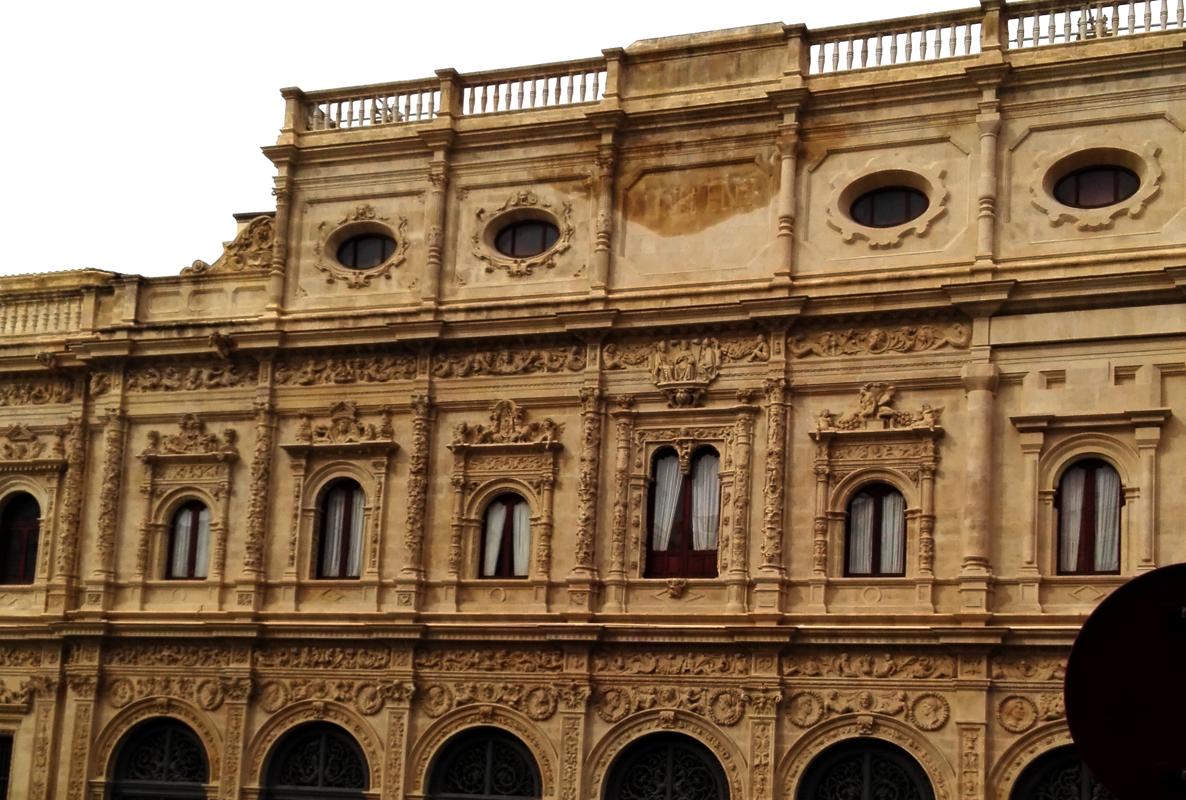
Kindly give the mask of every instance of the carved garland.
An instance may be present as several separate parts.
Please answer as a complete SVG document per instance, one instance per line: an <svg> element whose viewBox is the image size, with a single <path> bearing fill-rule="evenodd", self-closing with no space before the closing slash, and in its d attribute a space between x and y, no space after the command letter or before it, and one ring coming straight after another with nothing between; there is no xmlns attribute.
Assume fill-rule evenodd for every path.
<svg viewBox="0 0 1186 800"><path fill-rule="evenodd" d="M409 245L407 233L408 220L400 215L393 226L389 217L379 214L370 204L359 204L335 223L321 222L318 227L318 240L314 246L315 259L314 266L326 275L327 283L342 281L352 290L369 286L374 278L381 277L389 280L393 277L392 270L404 263ZM336 252L339 245L349 237L358 234L378 232L391 237L396 241L392 255L378 265L365 269L355 269L344 266L337 261Z"/></svg>
<svg viewBox="0 0 1186 800"><path fill-rule="evenodd" d="M528 423L525 410L512 401L502 400L495 403L489 415L490 425L462 423L455 427L449 448L454 454L452 481L454 496L448 570L456 582L476 572L482 505L501 488L512 486L522 491L533 511L531 526L534 550L529 576L536 581L547 581L551 560L552 504L563 426L549 418ZM464 543L469 543L468 558L463 557Z"/></svg>
<svg viewBox="0 0 1186 800"><path fill-rule="evenodd" d="M154 541L158 554L164 554L167 545L170 520L168 513L177 505L174 501L191 490L201 490L207 499L212 499L210 536L213 547L208 579L216 584L221 583L225 570L226 543L232 465L239 458L236 430L227 427L220 436L206 432L204 423L194 414L185 414L179 419L177 434L162 434L155 430L149 431L147 448L138 456L145 467L140 490L146 499L137 550L136 575L142 593L145 581L160 574L160 570L148 568Z"/></svg>
<svg viewBox="0 0 1186 800"><path fill-rule="evenodd" d="M307 491L306 480L309 469L323 465L336 457L355 463L369 460L370 472L366 481L361 481L366 499L364 510L366 545L364 549L364 578L378 580L380 543L384 512L384 489L391 459L398 448L395 442L389 409L382 409L380 424L362 423L357 405L350 400L331 404L326 421L313 424L311 410L302 411L294 442L281 445L288 455L293 473L293 517L288 545L287 575L294 578L310 573L315 555L313 551L314 527L317 516L316 493ZM298 569L299 549L307 553L304 563L309 569Z"/></svg>
<svg viewBox="0 0 1186 800"><path fill-rule="evenodd" d="M508 276L517 278L532 275L537 268L551 269L556 266L557 258L569 249L576 229L572 221L573 212L571 203L563 201L558 209L550 203L542 200L534 192L520 191L513 194L499 207L491 211L481 207L476 211L476 228L471 240L473 257L486 264L485 272L493 272L497 269L506 272ZM559 229L559 237L554 245L538 255L527 258L516 258L503 255L493 246L495 234L505 225L522 219L547 219Z"/></svg>

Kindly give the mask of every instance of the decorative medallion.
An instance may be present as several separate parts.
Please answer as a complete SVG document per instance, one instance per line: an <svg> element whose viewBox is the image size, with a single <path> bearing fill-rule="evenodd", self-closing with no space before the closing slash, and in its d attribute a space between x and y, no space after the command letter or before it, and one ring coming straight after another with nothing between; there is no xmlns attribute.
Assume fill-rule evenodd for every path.
<svg viewBox="0 0 1186 800"><path fill-rule="evenodd" d="M1010 695L1002 700L997 709L997 720L1003 728L1013 733L1022 733L1032 728L1038 721L1039 713L1036 705L1029 698L1019 695Z"/></svg>

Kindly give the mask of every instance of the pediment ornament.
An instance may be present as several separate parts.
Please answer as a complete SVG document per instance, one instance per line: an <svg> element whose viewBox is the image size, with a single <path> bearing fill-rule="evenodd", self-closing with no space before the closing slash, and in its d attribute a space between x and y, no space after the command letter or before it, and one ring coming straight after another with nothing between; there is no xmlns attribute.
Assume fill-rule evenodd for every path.
<svg viewBox="0 0 1186 800"><path fill-rule="evenodd" d="M919 429L936 430L939 426L942 408L923 403L919 411L903 411L894 407L894 397L897 390L893 384L882 382L869 382L859 388L857 406L848 412L836 414L825 408L817 417L817 431L855 431L873 429Z"/></svg>
<svg viewBox="0 0 1186 800"><path fill-rule="evenodd" d="M372 449L389 450L395 448L394 433L389 409L383 409L378 423L363 421L357 404L352 401L340 401L329 406L328 419L314 423L314 412L307 410L300 412L300 421L296 433L296 443L284 447L295 452L304 452L307 448L320 449Z"/></svg>
<svg viewBox="0 0 1186 800"><path fill-rule="evenodd" d="M199 259L181 271L182 275L193 276L250 271L262 271L269 267L272 259L274 243L274 219L272 215L263 215L253 218L232 241L224 244L223 254L211 265Z"/></svg>
<svg viewBox="0 0 1186 800"><path fill-rule="evenodd" d="M0 460L7 461L28 461L40 459L46 456L48 445L26 425L18 424L13 426L3 435L3 439L0 443ZM56 458L64 458L63 442L60 435L51 457Z"/></svg>
<svg viewBox="0 0 1186 800"><path fill-rule="evenodd" d="M178 422L179 431L175 434L162 434L154 429L147 434L148 444L141 458L162 455L213 455L237 457L237 432L231 428L227 428L219 435L207 432L203 421L191 412L182 416Z"/></svg>
<svg viewBox="0 0 1186 800"><path fill-rule="evenodd" d="M526 410L512 400L500 400L494 404L489 415L490 425L461 423L454 428L452 445L517 444L539 444L548 445L557 444L564 426L549 418L528 422L526 418Z"/></svg>

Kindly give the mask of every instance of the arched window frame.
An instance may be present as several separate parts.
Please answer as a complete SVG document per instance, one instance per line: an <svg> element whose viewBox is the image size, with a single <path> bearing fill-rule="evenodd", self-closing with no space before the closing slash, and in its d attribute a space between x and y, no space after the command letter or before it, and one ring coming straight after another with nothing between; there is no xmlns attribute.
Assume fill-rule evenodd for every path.
<svg viewBox="0 0 1186 800"><path fill-rule="evenodd" d="M1032 758L1021 770L1016 780L1009 789L1008 800L1031 800L1035 797L1050 795L1038 795L1034 792L1042 786L1043 773L1057 767L1077 769L1079 787L1068 787L1061 782L1056 789L1078 788L1084 797L1098 798L1098 800L1115 800L1114 796L1094 780L1086 766L1079 757L1073 745L1065 744L1047 750Z"/></svg>
<svg viewBox="0 0 1186 800"><path fill-rule="evenodd" d="M337 476L323 484L317 496L315 532L311 550L310 577L316 580L355 580L361 578L368 518L368 503L366 491L358 481L350 476ZM336 553L328 553L326 548L335 547ZM341 497L340 507L335 501Z"/></svg>
<svg viewBox="0 0 1186 800"><path fill-rule="evenodd" d="M121 735L111 750L107 775L108 795L115 800L133 800L140 797L165 798L175 797L179 800L194 800L207 797L207 788L212 782L213 767L210 753L202 736L185 722L168 716L153 716L132 726ZM183 782L141 780L130 780L122 773L129 755L126 750L147 735L155 740L162 738L167 753L172 741L177 737L187 738L201 756L201 781Z"/></svg>
<svg viewBox="0 0 1186 800"><path fill-rule="evenodd" d="M50 577L50 563L55 554L57 516L55 511L66 471L68 450L73 454L80 439L78 418L72 417L64 427L13 425L0 435L5 444L4 454L0 459L0 511L6 506L11 496L21 493L29 494L37 504L39 514L32 580L20 583L2 584L5 592L16 598L16 605L10 606L9 610L40 610L48 599L45 590Z"/></svg>
<svg viewBox="0 0 1186 800"><path fill-rule="evenodd" d="M828 769L848 758L860 756L866 759L879 756L893 763L914 780L915 787L926 800L935 800L936 795L934 782L926 767L919 761L918 754L902 746L905 742L895 743L879 737L857 736L836 742L815 753L805 765L794 792L794 797L801 800L816 800L821 783L828 775ZM871 776L866 765L862 778L868 780Z"/></svg>
<svg viewBox="0 0 1186 800"><path fill-rule="evenodd" d="M283 580L293 585L292 602L295 609L329 601L323 593L327 584L361 590L377 610L379 599L378 587L383 555L381 544L383 523L387 516L387 493L390 468L399 447L395 441L389 406L379 409L377 419L367 414L353 401L340 401L330 405L328 412L301 411L289 430L290 441L279 446L287 453L292 473L292 507ZM361 488L364 497L361 528L360 573L358 577L318 577L322 524L321 503L326 491L335 481L351 479Z"/></svg>
<svg viewBox="0 0 1186 800"><path fill-rule="evenodd" d="M675 445L659 445L651 455L647 493L647 527L643 573L644 578L716 578L718 573L721 509L721 461L719 450L711 444L699 443L690 449L690 454L682 459ZM705 457L715 458L717 463L715 486L716 496L716 523L711 535L716 546L700 549L695 548L694 520L698 500L696 478L698 467L709 463ZM656 550L656 516L661 510L659 501L664 488L660 486L658 472L660 461L666 458L674 459L678 477L667 548L663 551Z"/></svg>
<svg viewBox="0 0 1186 800"><path fill-rule="evenodd" d="M906 577L907 551L910 527L907 523L907 506L905 496L896 485L883 480L871 480L857 486L848 496L846 503L842 562L843 576L869 578ZM854 505L863 496L871 499L871 512L869 544L870 552L870 570L857 572L853 567L853 551L857 544L854 540L855 532ZM886 544L885 527L890 498L895 496L901 500L901 528L898 557L901 566L900 570L883 570Z"/></svg>
<svg viewBox="0 0 1186 800"><path fill-rule="evenodd" d="M538 761L529 747L515 735L501 728L489 726L482 726L467 729L452 736L443 743L434 755L427 772L428 800L461 800L468 797L494 800L498 797L509 797L513 800L530 800L543 796L543 778ZM522 758L531 772L526 777L533 790L526 794L510 795L491 793L451 793L443 791L444 774L457 758L463 754L471 745L483 742L487 748L487 772L484 777L487 787L490 779L489 768L493 766L494 748L498 743L510 748Z"/></svg>
<svg viewBox="0 0 1186 800"><path fill-rule="evenodd" d="M134 603L141 608L151 607L155 602L173 603L180 581L194 603L220 609L224 599L220 590L226 571L226 539L232 469L238 459L237 434L233 428L226 428L219 434L209 432L204 421L192 413L179 416L175 433L150 430L144 433L145 446L139 456L142 466L140 492L147 498L140 521L131 587ZM175 516L186 503L201 503L209 512L208 556L204 577L171 578L170 562Z"/></svg>
<svg viewBox="0 0 1186 800"><path fill-rule="evenodd" d="M171 581L188 580L207 580L212 559L211 546L214 536L214 523L212 510L206 499L190 495L177 502L168 516L169 521L161 553L162 567L158 573L165 579ZM186 550L185 565L180 574L176 570L179 526L187 515L190 526ZM203 511L206 518L205 545L201 541L201 518Z"/></svg>

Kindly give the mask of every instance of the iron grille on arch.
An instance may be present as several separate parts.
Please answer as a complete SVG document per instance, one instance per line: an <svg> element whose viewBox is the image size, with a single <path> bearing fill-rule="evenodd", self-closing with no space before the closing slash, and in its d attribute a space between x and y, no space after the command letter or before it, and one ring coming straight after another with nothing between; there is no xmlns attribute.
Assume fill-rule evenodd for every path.
<svg viewBox="0 0 1186 800"><path fill-rule="evenodd" d="M185 724L171 718L158 718L139 724L126 735L116 751L110 800L202 800L207 797L203 786L208 780L208 761L203 745L194 732Z"/></svg>
<svg viewBox="0 0 1186 800"><path fill-rule="evenodd" d="M620 754L611 768L605 800L729 800L728 784L719 761L705 746L690 737L680 734L652 734L633 743Z"/></svg>
<svg viewBox="0 0 1186 800"><path fill-rule="evenodd" d="M888 797L897 800L934 800L933 788L923 770L911 756L899 747L876 739L859 738L833 745L818 756L806 771L796 795L796 800L881 800Z"/></svg>
<svg viewBox="0 0 1186 800"><path fill-rule="evenodd" d="M1073 747L1068 745L1054 749L1040 756L1024 769L1010 793L1010 800L1116 800L1115 796L1093 778Z"/></svg>
<svg viewBox="0 0 1186 800"><path fill-rule="evenodd" d="M316 722L302 725L287 733L275 746L266 769L266 782L263 800L361 800L370 783L367 762L359 746L352 736L336 724Z"/></svg>
<svg viewBox="0 0 1186 800"><path fill-rule="evenodd" d="M447 742L435 760L430 772L429 800L535 800L541 796L541 778L535 759L525 745L514 736L496 728L482 727L461 733Z"/></svg>

